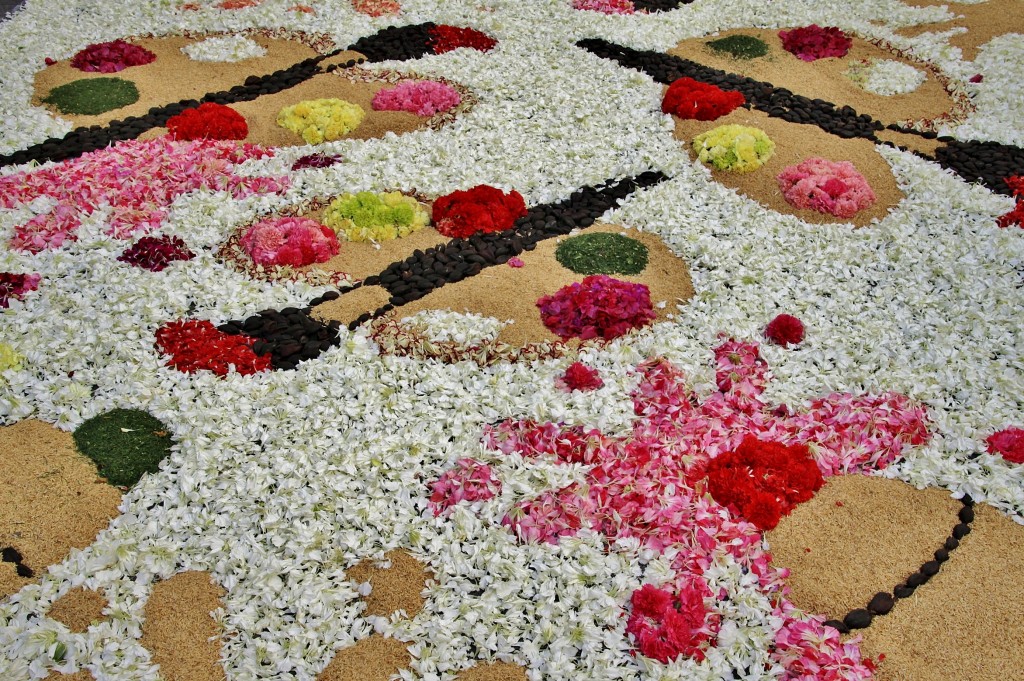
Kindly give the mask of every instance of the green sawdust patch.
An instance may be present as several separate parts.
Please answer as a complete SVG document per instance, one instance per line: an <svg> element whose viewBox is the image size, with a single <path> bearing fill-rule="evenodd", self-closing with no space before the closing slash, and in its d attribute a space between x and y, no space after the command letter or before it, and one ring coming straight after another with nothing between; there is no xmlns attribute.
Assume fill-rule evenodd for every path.
<svg viewBox="0 0 1024 681"><path fill-rule="evenodd" d="M766 55L769 50L768 45L763 41L755 37L743 35L733 35L723 38L707 42L706 45L716 52L730 55L738 59L752 59Z"/></svg>
<svg viewBox="0 0 1024 681"><path fill-rule="evenodd" d="M643 243L617 233L597 232L573 237L562 242L556 250L555 255L558 262L571 271L584 275L601 274L616 274L633 275L641 273L646 267L648 262L648 249Z"/></svg>
<svg viewBox="0 0 1024 681"><path fill-rule="evenodd" d="M146 473L156 472L161 460L167 456L173 443L163 423L145 411L129 409L116 409L86 420L73 434L77 448L97 464L99 471L112 485L131 487Z"/></svg>
<svg viewBox="0 0 1024 681"><path fill-rule="evenodd" d="M133 82L118 78L99 77L82 79L54 88L42 102L54 106L60 113L80 115L97 115L135 103L139 98L139 91Z"/></svg>

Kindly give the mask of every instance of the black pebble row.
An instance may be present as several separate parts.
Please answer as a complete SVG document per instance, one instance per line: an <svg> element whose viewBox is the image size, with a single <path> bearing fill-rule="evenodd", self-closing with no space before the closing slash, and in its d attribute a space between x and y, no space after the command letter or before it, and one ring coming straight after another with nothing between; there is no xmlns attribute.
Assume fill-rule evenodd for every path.
<svg viewBox="0 0 1024 681"><path fill-rule="evenodd" d="M769 83L755 80L702 65L695 62L659 52L634 50L600 39L587 39L577 42L578 46L604 58L613 60L626 67L642 71L657 81L666 85L684 76L728 90L740 91L751 106L770 115L790 122L815 125L824 131L845 139L862 138L879 143L876 132L886 128L898 132L941 141L946 145L938 149L934 158L925 155L921 156L955 172L969 182L979 182L994 192L1005 194L1012 193L1003 180L1008 176L1024 174L1024 149L992 142L958 141L951 137L938 137L935 132L922 132L892 124L886 126L866 114L859 114L850 106L839 107L820 99L810 99Z"/></svg>
<svg viewBox="0 0 1024 681"><path fill-rule="evenodd" d="M28 566L23 563L23 558L19 551L13 547L3 547L0 551L0 558L5 562L14 564L16 573L19 577L28 578L34 577L34 571Z"/></svg>
<svg viewBox="0 0 1024 681"><path fill-rule="evenodd" d="M335 321L325 324L310 317L311 307L336 298L340 295L335 291L331 291L312 301L310 306L302 309L291 307L278 311L271 309L265 310L242 321L230 321L218 327L220 331L233 335L242 335L256 339L252 350L258 355L270 354L272 368L280 370L290 370L295 368L299 362L316 358L323 352L340 343L338 330L341 324Z"/></svg>
<svg viewBox="0 0 1024 681"><path fill-rule="evenodd" d="M659 12L670 11L687 4L694 2L694 0L633 0L634 7L636 11L654 13Z"/></svg>
<svg viewBox="0 0 1024 681"><path fill-rule="evenodd" d="M970 533L975 514L973 508L974 502L968 495L961 500L963 505L958 514L958 522L942 546L934 552L933 559L922 564L920 568L899 585L895 586L892 593L880 592L874 595L865 608L855 609L846 614L842 620L829 620L824 623L845 634L853 630L867 628L875 617L887 615L899 599L909 598L918 587L926 583L940 571L941 564L948 560L951 552L959 546L960 539Z"/></svg>
<svg viewBox="0 0 1024 681"><path fill-rule="evenodd" d="M348 48L366 56L368 62L376 62L390 60L406 60L419 58L433 52L429 45L430 41L430 30L436 27L436 23L428 22L423 24L388 27L371 36L362 37Z"/></svg>
<svg viewBox="0 0 1024 681"><path fill-rule="evenodd" d="M389 303L372 313L366 312L348 325L351 329L406 303L419 299L445 284L458 282L478 274L485 268L506 263L513 257L535 248L539 241L570 233L573 229L589 227L603 214L638 189L653 186L669 178L660 172L648 171L637 176L595 187L583 187L561 202L534 206L507 231L473 235L469 238L457 239L423 251L417 249L409 258L391 264L378 275L367 277L362 283L366 285L379 285L392 294Z"/></svg>

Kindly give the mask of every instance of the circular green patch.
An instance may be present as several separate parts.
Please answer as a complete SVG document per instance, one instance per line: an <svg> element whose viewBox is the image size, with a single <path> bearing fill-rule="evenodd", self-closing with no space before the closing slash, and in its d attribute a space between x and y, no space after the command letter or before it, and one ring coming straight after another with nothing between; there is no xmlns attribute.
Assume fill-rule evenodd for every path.
<svg viewBox="0 0 1024 681"><path fill-rule="evenodd" d="M648 261L648 248L642 243L636 240L616 233L598 232L578 236L565 240L557 248L555 254L557 261L571 271L584 275L601 274L616 274L633 275L644 271Z"/></svg>
<svg viewBox="0 0 1024 681"><path fill-rule="evenodd" d="M82 115L97 115L135 103L139 98L139 93L134 83L120 78L100 77L82 79L54 88L42 102L53 105L60 113Z"/></svg>
<svg viewBox="0 0 1024 681"><path fill-rule="evenodd" d="M728 54L737 59L751 59L763 56L768 53L768 45L763 41L755 37L743 35L733 35L706 43L715 52Z"/></svg>
<svg viewBox="0 0 1024 681"><path fill-rule="evenodd" d="M115 409L87 420L74 431L73 436L77 448L97 464L99 471L111 484L119 486L133 486L143 474L157 472L160 461L169 453L173 442L162 422L145 411L130 409Z"/></svg>

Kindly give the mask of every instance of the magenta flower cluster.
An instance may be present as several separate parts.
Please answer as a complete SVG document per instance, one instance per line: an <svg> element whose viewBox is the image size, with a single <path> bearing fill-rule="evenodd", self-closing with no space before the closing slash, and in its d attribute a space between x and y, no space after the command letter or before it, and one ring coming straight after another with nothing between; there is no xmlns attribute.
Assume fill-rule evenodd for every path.
<svg viewBox="0 0 1024 681"><path fill-rule="evenodd" d="M128 264L155 272L161 271L173 262L193 259L195 255L180 237L168 235L162 235L157 237L149 236L143 237L130 247L125 250L117 259Z"/></svg>
<svg viewBox="0 0 1024 681"><path fill-rule="evenodd" d="M328 260L339 252L339 243L333 230L309 218L291 217L275 217L260 221L250 226L241 239L241 246L256 264L264 266L288 266L299 267Z"/></svg>
<svg viewBox="0 0 1024 681"><path fill-rule="evenodd" d="M604 275L590 275L583 280L564 287L552 295L540 298L536 304L546 327L564 340L573 337L585 340L597 338L608 340L616 338L632 330L647 325L656 317L651 301L649 288L645 285L623 281Z"/></svg>
<svg viewBox="0 0 1024 681"><path fill-rule="evenodd" d="M71 61L71 66L81 71L90 72L112 73L121 71L128 67L147 64L152 62L157 58L154 53L139 46L128 43L120 38L110 42L91 44L74 55Z"/></svg>
<svg viewBox="0 0 1024 681"><path fill-rule="evenodd" d="M494 477L489 466L470 458L463 458L458 460L453 468L447 471L431 485L430 506L436 516L446 513L452 506L464 501L471 502L489 499L500 493L502 489L502 483Z"/></svg>
<svg viewBox="0 0 1024 681"><path fill-rule="evenodd" d="M836 27L823 27L813 24L808 26L796 28L789 31L780 31L779 36L785 49L804 61L814 61L818 59L832 57L842 57L846 55L852 45L852 40L840 29Z"/></svg>
<svg viewBox="0 0 1024 681"><path fill-rule="evenodd" d="M461 96L456 89L445 83L433 81L405 81L393 87L381 89L373 96L372 109L379 111L405 111L421 116L428 116L447 111L461 103Z"/></svg>
<svg viewBox="0 0 1024 681"><path fill-rule="evenodd" d="M575 10L583 10L594 11L610 15L615 14L626 15L635 13L635 6L632 0L573 0L572 5Z"/></svg>
<svg viewBox="0 0 1024 681"><path fill-rule="evenodd" d="M29 274L20 274L5 272L0 272L0 308L8 308L11 299L21 299L26 292L36 290L41 279L41 275L37 273Z"/></svg>
<svg viewBox="0 0 1024 681"><path fill-rule="evenodd" d="M779 187L788 203L799 209L808 209L842 218L849 218L874 204L876 197L866 180L849 161L834 162L818 157L811 157L795 165L786 167L776 178Z"/></svg>

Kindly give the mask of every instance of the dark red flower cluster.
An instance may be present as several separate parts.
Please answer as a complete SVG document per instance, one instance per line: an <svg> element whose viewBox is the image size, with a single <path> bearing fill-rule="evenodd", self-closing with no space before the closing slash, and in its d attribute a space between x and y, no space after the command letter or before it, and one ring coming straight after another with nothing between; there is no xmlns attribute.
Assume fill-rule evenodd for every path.
<svg viewBox="0 0 1024 681"><path fill-rule="evenodd" d="M321 153L313 153L298 158L291 166L291 171L296 171L304 169L313 168L319 169L329 167L338 163L344 159L339 155L329 155Z"/></svg>
<svg viewBox="0 0 1024 681"><path fill-rule="evenodd" d="M1014 209L1000 217L997 223L999 227L1007 227L1014 224L1024 229L1024 176L1021 175L1004 178L1004 181L1013 192L1013 195L1016 199L1016 204Z"/></svg>
<svg viewBox="0 0 1024 681"><path fill-rule="evenodd" d="M540 298L537 303L544 325L563 340L574 337L585 340L599 337L608 340L616 338L634 329L645 326L655 318L648 286L615 279L606 275L590 275L583 280L564 287L554 294Z"/></svg>
<svg viewBox="0 0 1024 681"><path fill-rule="evenodd" d="M188 109L170 118L166 125L172 138L176 140L196 140L200 139L223 140L242 140L248 135L248 126L243 116L228 106L210 102L206 102L195 108Z"/></svg>
<svg viewBox="0 0 1024 681"><path fill-rule="evenodd" d="M82 71L108 73L118 72L130 66L143 65L153 62L157 57L154 53L139 46L128 43L121 39L110 42L91 44L74 55L71 61L71 66Z"/></svg>
<svg viewBox="0 0 1024 681"><path fill-rule="evenodd" d="M486 34L472 28L463 28L447 25L437 25L428 30L430 36L428 44L435 54L441 54L458 48L465 47L484 52L488 51L497 45L497 41Z"/></svg>
<svg viewBox="0 0 1024 681"><path fill-rule="evenodd" d="M994 433L986 439L988 452L992 454L998 454L1008 461L1019 464L1024 464L1024 429L1017 427L1009 427Z"/></svg>
<svg viewBox="0 0 1024 681"><path fill-rule="evenodd" d="M138 267L157 272L161 271L173 262L193 259L195 255L180 237L167 235L157 237L147 236L143 237L120 255L116 260Z"/></svg>
<svg viewBox="0 0 1024 681"><path fill-rule="evenodd" d="M846 56L852 44L852 39L837 27L821 27L813 23L812 25L779 32L779 36L786 50L804 61L814 61L821 58Z"/></svg>
<svg viewBox="0 0 1024 681"><path fill-rule="evenodd" d="M500 190L488 185L479 185L468 190L458 190L435 200L432 207L432 219L438 232L446 236L456 238L465 238L479 232L495 232L510 229L518 218L526 214L525 202L521 194L514 190L506 194Z"/></svg>
<svg viewBox="0 0 1024 681"><path fill-rule="evenodd" d="M271 370L271 355L256 355L252 348L255 340L246 336L226 334L217 329L209 320L185 320L168 322L157 330L155 347L162 353L170 356L167 365L185 373L194 373L201 370L209 370L220 376L226 376L232 365L239 374L246 375Z"/></svg>
<svg viewBox="0 0 1024 681"><path fill-rule="evenodd" d="M0 308L8 308L10 299L21 299L25 292L36 290L41 277L39 274L18 274L6 272L0 272Z"/></svg>
<svg viewBox="0 0 1024 681"><path fill-rule="evenodd" d="M787 445L747 435L735 450L723 453L709 462L707 469L708 489L714 499L723 506L735 508L740 515L764 531L774 528L782 516L786 515L799 503L809 500L824 483L822 475L806 444Z"/></svg>
<svg viewBox="0 0 1024 681"><path fill-rule="evenodd" d="M746 102L744 95L736 91L725 91L715 85L703 83L685 76L672 82L663 98L662 107L663 113L679 116L684 119L694 119L702 121L712 121L729 113Z"/></svg>
<svg viewBox="0 0 1024 681"><path fill-rule="evenodd" d="M586 391L597 389L604 385L603 379L601 379L597 370L582 363L577 361L568 367L563 375L556 379L556 386L565 391L570 392L575 390Z"/></svg>
<svg viewBox="0 0 1024 681"><path fill-rule="evenodd" d="M637 647L643 655L663 663L667 663L681 656L700 662L705 659L704 644L710 641L711 636L705 623L708 618L708 612L704 604L704 598L711 597L711 592L704 580L698 576L691 576L686 587L675 594L647 583L640 589L633 592L631 600L632 612L627 623L626 632L634 637Z"/></svg>
<svg viewBox="0 0 1024 681"><path fill-rule="evenodd" d="M805 334L805 328L801 320L794 316L787 314L779 314L769 322L764 331L764 336L774 344L786 347L791 344L798 344L803 341Z"/></svg>

